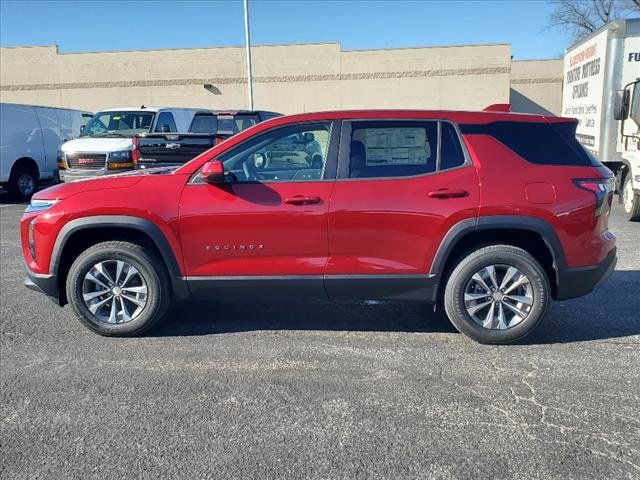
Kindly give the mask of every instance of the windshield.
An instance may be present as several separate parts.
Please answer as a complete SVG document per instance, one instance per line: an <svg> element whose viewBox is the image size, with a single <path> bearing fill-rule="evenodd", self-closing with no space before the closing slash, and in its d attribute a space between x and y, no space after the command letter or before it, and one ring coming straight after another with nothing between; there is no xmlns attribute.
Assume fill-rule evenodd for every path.
<svg viewBox="0 0 640 480"><path fill-rule="evenodd" d="M153 112L133 111L118 112L118 111L99 112L92 117L84 128L82 136L101 137L109 136L116 137L130 137L137 134L145 132L149 132L155 115Z"/></svg>
<svg viewBox="0 0 640 480"><path fill-rule="evenodd" d="M190 132L195 133L220 134L234 134L246 129L258 123L258 115L220 115L216 116L212 114L199 114L194 117Z"/></svg>

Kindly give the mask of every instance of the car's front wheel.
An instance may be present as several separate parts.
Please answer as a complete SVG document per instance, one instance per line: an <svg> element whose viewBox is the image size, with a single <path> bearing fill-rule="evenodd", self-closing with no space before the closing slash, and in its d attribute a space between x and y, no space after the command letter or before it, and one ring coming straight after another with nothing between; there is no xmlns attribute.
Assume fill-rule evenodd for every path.
<svg viewBox="0 0 640 480"><path fill-rule="evenodd" d="M79 255L71 267L67 276L66 291L69 302L82 323L90 329L102 335L111 336L129 336L138 335L151 328L163 317L170 303L169 282L161 260L153 251L136 244L122 241L109 241L92 246Z"/></svg>
<svg viewBox="0 0 640 480"><path fill-rule="evenodd" d="M632 178L631 174L627 174L623 187L622 195L623 199L623 205L626 212L629 216L629 221L640 221L640 195L636 195L633 189Z"/></svg>
<svg viewBox="0 0 640 480"><path fill-rule="evenodd" d="M446 314L457 329L480 343L501 344L513 342L522 338L531 332L544 318L551 300L551 290L545 271L534 257L523 249L508 245L490 245L472 252L462 259L452 271L446 284L444 300Z"/></svg>

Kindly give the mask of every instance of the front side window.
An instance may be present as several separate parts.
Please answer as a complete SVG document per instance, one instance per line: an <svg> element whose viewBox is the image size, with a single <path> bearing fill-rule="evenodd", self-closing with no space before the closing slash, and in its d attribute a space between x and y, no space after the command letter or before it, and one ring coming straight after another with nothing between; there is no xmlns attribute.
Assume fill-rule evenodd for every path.
<svg viewBox="0 0 640 480"><path fill-rule="evenodd" d="M110 111L98 113L91 118L84 128L82 136L103 137L130 137L137 134L149 132L155 115L153 112L146 112L126 111L124 112Z"/></svg>
<svg viewBox="0 0 640 480"><path fill-rule="evenodd" d="M275 129L255 137L221 156L226 171L231 172L236 179L241 182L272 181L309 181L320 180L324 177L331 134L331 122L321 122L312 124L298 125Z"/></svg>
<svg viewBox="0 0 640 480"><path fill-rule="evenodd" d="M635 82L633 89L633 94L630 109L630 118L640 127L640 82Z"/></svg>
<svg viewBox="0 0 640 480"><path fill-rule="evenodd" d="M437 153L438 121L413 121L409 122L385 121L353 123L350 148L349 169L349 178L395 177L419 175L436 171L437 165Z"/></svg>
<svg viewBox="0 0 640 480"><path fill-rule="evenodd" d="M177 128L172 114L169 112L161 112L158 116L158 118L155 129L156 132L177 132Z"/></svg>

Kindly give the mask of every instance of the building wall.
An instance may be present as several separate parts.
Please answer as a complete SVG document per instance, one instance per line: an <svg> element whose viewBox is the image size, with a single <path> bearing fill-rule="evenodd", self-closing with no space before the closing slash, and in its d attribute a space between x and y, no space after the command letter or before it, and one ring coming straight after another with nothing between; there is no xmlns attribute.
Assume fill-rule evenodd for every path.
<svg viewBox="0 0 640 480"><path fill-rule="evenodd" d="M289 113L333 109L366 108L415 108L480 109L492 103L512 103L513 111L558 114L561 106L562 60L511 61L509 44L343 51L338 43L253 47L255 107ZM94 111L111 106L162 105L210 108L247 108L247 97L244 49L239 47L60 54L55 46L0 48L0 101L70 107Z"/></svg>
<svg viewBox="0 0 640 480"><path fill-rule="evenodd" d="M511 66L511 81L510 102L512 106L512 111L531 113L550 114L559 115L561 111L563 75L563 59L554 59L552 60L542 60L512 61Z"/></svg>
<svg viewBox="0 0 640 480"><path fill-rule="evenodd" d="M509 44L350 51L343 51L338 43L253 47L253 58L255 107L287 113L344 108L428 108L481 109L490 103L508 103L511 65ZM247 108L244 49L239 47L59 54L55 46L38 47L5 47L0 50L0 101L71 107L94 111L111 106L162 105L216 108Z"/></svg>

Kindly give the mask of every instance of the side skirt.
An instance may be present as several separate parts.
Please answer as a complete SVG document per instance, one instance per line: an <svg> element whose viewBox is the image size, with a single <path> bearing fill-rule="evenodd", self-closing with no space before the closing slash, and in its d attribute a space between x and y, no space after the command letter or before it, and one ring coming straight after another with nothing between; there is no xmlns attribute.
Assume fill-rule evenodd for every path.
<svg viewBox="0 0 640 480"><path fill-rule="evenodd" d="M366 300L417 300L435 303L437 299L438 280L435 275L292 275L288 276L208 276L184 277L193 296L202 299L238 300L247 299L251 301L261 300L312 299Z"/></svg>

